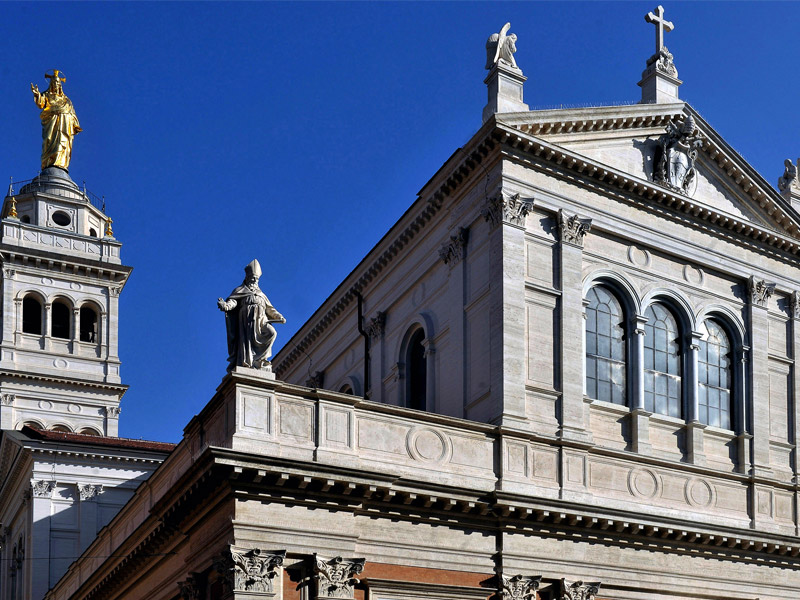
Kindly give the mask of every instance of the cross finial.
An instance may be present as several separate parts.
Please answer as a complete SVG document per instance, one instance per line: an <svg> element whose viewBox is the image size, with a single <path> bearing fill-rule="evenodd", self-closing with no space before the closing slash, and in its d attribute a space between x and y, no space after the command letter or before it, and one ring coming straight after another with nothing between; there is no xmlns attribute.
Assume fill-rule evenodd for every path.
<svg viewBox="0 0 800 600"><path fill-rule="evenodd" d="M673 23L664 19L664 10L663 6L659 5L654 12L649 12L645 17L646 22L656 25L656 45L655 54L658 54L664 46L664 33L672 31L674 27Z"/></svg>

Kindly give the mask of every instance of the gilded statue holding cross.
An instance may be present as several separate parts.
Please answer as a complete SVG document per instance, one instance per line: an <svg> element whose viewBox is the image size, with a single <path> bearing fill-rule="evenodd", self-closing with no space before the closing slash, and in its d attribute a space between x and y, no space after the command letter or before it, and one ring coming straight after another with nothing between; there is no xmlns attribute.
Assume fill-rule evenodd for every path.
<svg viewBox="0 0 800 600"><path fill-rule="evenodd" d="M48 89L43 93L39 91L38 87L31 82L31 88L36 106L41 109L42 134L43 140L41 159L41 168L57 167L67 171L70 163L74 135L81 131L80 125L71 101L63 92L62 83L66 81L59 70L54 70L53 75L45 74L45 78L50 80Z"/></svg>

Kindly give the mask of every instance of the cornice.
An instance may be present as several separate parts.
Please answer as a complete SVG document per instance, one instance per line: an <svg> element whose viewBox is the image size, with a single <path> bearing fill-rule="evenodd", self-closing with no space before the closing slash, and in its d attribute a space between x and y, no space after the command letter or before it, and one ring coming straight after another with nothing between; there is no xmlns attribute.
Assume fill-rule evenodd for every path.
<svg viewBox="0 0 800 600"><path fill-rule="evenodd" d="M663 205L671 210L686 214L742 236L768 245L795 256L800 250L800 240L706 205L701 202L670 190L657 184L596 161L575 152L507 126L499 125L493 134L500 143L509 148L520 151L552 164L565 171L575 173L584 178L593 180L610 188L615 188L627 195L641 197ZM766 202L766 194L754 188L751 195L757 195Z"/></svg>
<svg viewBox="0 0 800 600"><path fill-rule="evenodd" d="M102 261L97 261L69 255L60 254L39 249L0 243L0 258L4 264L18 264L24 267L48 269L51 273L54 268L75 275L95 272L99 275L114 275L122 277L112 283L124 284L132 271L133 267Z"/></svg>
<svg viewBox="0 0 800 600"><path fill-rule="evenodd" d="M8 370L0 370L0 379L5 378L14 378L32 380L39 382L49 382L114 391L119 393L120 400L129 388L129 385L119 384L114 384L76 378L67 378L37 374Z"/></svg>

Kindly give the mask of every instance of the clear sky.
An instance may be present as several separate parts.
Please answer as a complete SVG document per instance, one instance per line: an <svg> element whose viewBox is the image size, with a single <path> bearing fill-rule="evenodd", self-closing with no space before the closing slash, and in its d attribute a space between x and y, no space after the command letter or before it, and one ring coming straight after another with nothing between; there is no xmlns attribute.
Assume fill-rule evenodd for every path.
<svg viewBox="0 0 800 600"><path fill-rule="evenodd" d="M518 38L516 60L526 75L525 98L532 108L612 104L640 99L639 77L654 49L654 28L642 19L656 2L222 3L0 3L1 142L0 175L21 180L37 175L42 133L28 83L46 87L45 72L57 67L66 74L65 92L72 99L84 131L76 137L70 176L105 198L125 263L135 269L121 297L120 349L123 381L131 386L123 399L120 435L177 442L187 421L211 398L226 368L224 318L215 303L242 281L244 264L257 257L265 270L260 286L289 323L278 327L278 350L415 199L416 193L453 151L468 140L481 123L486 38L509 20ZM783 171L783 159L800 157L800 77L798 73L800 2L669 2L664 7L676 29L665 37L684 85L679 93L773 185Z"/></svg>

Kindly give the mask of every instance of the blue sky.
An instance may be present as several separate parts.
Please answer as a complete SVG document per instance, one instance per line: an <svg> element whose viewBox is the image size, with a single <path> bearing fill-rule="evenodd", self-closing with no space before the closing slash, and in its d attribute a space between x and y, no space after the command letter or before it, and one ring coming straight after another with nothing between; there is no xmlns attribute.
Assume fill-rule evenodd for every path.
<svg viewBox="0 0 800 600"><path fill-rule="evenodd" d="M289 322L279 328L279 349L413 201L417 192L447 158L479 128L485 99L485 39L509 20L518 38L516 59L526 76L525 99L533 108L631 102L641 98L637 83L654 46L654 28L642 18L656 3L629 2L251 3L147 3L0 3L1 113L0 175L21 180L37 175L41 140L38 113L31 98L29 82L45 87L44 71L60 68L84 131L76 138L70 172L74 180L106 198L116 237L123 242L123 261L135 269L122 295L120 336L123 381L132 387L123 398L120 435L176 442L186 422L209 401L226 370L224 320L215 303L242 281L244 265L257 256L264 268L261 287ZM665 38L684 84L679 92L772 184L782 174L784 158L800 156L800 112L797 108L800 2L674 2L665 4L666 15L676 26Z"/></svg>

